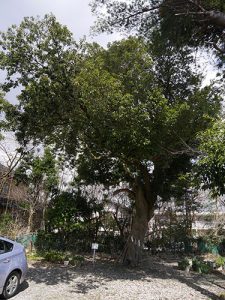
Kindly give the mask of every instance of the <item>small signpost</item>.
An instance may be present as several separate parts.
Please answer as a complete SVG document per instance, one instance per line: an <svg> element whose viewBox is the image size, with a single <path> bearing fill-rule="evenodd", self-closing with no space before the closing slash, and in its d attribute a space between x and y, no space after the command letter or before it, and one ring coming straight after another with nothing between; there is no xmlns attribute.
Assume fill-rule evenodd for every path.
<svg viewBox="0 0 225 300"><path fill-rule="evenodd" d="M96 249L97 251L98 249L98 244L96 243L92 243L93 257L93 266L95 262Z"/></svg>

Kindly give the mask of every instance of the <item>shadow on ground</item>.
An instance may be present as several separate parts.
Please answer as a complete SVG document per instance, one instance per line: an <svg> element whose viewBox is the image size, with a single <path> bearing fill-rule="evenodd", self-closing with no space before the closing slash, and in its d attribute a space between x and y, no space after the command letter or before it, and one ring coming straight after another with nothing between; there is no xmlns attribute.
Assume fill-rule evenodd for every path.
<svg viewBox="0 0 225 300"><path fill-rule="evenodd" d="M27 281L24 281L20 286L17 293L16 294L16 295L26 290L29 286L29 285ZM3 296L0 295L0 299L4 299Z"/></svg>
<svg viewBox="0 0 225 300"><path fill-rule="evenodd" d="M105 285L110 281L114 281L118 280L122 281L128 280L133 281L140 280L151 283L155 279L172 279L186 285L196 291L197 291L211 299L215 300L220 299L218 295L211 291L212 289L219 288L221 292L225 292L224 278L220 278L217 274L204 275L191 273L187 274L184 272L177 269L174 265L171 260L163 259L156 257L147 257L138 268L128 268L120 265L108 260L97 260L97 261L94 267L91 261L87 262L83 267L68 267L52 265L45 265L42 263L33 263L30 269L27 277L28 281L32 281L37 284L56 285L60 283L70 284L72 287L71 293L86 294L91 290L96 289L101 286Z"/></svg>

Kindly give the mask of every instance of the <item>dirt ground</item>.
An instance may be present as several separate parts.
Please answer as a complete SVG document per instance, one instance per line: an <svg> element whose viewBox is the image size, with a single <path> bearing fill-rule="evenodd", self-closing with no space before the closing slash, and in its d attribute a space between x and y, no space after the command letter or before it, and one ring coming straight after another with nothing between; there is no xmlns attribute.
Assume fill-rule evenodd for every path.
<svg viewBox="0 0 225 300"><path fill-rule="evenodd" d="M33 262L30 267L27 277L27 281L23 283L19 292L13 299L18 300L61 300L72 299L81 300L85 299L98 300L124 299L135 300L139 299L142 300L163 300L168 299L172 300L211 299L220 299L218 296L225 292L225 275L220 273L203 275L191 272L187 274L183 271L177 270L177 260L172 258L149 257L144 259L140 267L134 268L126 268L111 261L102 259L98 259L94 267L91 261L86 262L82 267L66 267L59 265L49 265L39 262Z"/></svg>

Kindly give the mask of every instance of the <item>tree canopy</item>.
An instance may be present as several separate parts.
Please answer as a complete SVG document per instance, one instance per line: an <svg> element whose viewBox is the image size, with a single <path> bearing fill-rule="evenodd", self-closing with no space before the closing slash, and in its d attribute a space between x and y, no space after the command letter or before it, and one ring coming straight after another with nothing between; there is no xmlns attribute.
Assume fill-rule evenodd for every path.
<svg viewBox="0 0 225 300"><path fill-rule="evenodd" d="M111 31L116 30L129 32L133 31L136 35L144 37L148 42L154 45L158 46L156 35L160 36L159 40L171 45L171 50L168 55L172 55L178 48L180 53L185 50L193 51L193 47L202 47L215 50L217 57L217 62L220 67L224 65L225 51L225 2L221 0L160 0L138 1L134 0L128 1L115 1L111 0L105 1L100 1L96 0L92 2L92 7L94 12L103 12L98 18L96 29L102 31ZM223 134L224 136L223 121L218 120L214 126L201 135L200 142L201 154L199 160L196 176L202 179L202 183L201 187L210 189L214 196L224 194L224 184L223 167L224 161L222 153L223 151ZM164 51L164 47L161 44L156 51ZM166 76L163 79L167 77L170 73L171 68L167 68ZM178 74L175 70L172 74ZM219 129L219 135L216 133Z"/></svg>
<svg viewBox="0 0 225 300"><path fill-rule="evenodd" d="M21 159L19 167L15 170L15 179L19 182L21 182L31 187L32 190L50 193L55 191L53 190L57 190L58 180L58 172L55 159L50 149L46 148L44 151L43 156L40 156L34 153L34 151L30 151Z"/></svg>
<svg viewBox="0 0 225 300"><path fill-rule="evenodd" d="M201 144L200 148L201 154L198 160L197 174L199 179L200 186L204 189L209 189L214 197L220 196L225 194L225 150L224 146L225 136L225 126L224 121L219 120L214 123L212 127L209 128L205 131L199 135L199 137Z"/></svg>
<svg viewBox="0 0 225 300"><path fill-rule="evenodd" d="M224 44L225 14L225 5L223 0L155 0L141 1L137 0L123 1L105 0L107 1L95 0L92 3L92 9L98 16L97 29L101 31L107 31L111 32L114 30L131 31L138 32L139 35L149 38L155 29L160 27L163 33L177 45L181 45L188 44L192 46L202 45L216 49L220 55L224 56L225 50Z"/></svg>
<svg viewBox="0 0 225 300"><path fill-rule="evenodd" d="M46 16L42 19L29 18L25 18L18 27L13 25L6 33L1 33L1 41L0 68L6 71L7 74L6 79L2 86L3 91L7 92L11 89L19 86L23 89L18 97L19 103L16 107L16 111L13 107L6 109L17 125L20 123L21 127L19 131L24 133L19 139L25 142L35 133L37 139L44 140L48 138L49 142L64 138L64 132L69 130L67 126L71 122L75 122L74 118L70 114L76 100L72 83L74 75L78 66L79 55L77 55L77 46L67 28L58 23L55 16ZM33 122L28 122L30 116L33 116ZM30 103L30 98L34 99L33 104ZM23 111L23 113L18 112Z"/></svg>

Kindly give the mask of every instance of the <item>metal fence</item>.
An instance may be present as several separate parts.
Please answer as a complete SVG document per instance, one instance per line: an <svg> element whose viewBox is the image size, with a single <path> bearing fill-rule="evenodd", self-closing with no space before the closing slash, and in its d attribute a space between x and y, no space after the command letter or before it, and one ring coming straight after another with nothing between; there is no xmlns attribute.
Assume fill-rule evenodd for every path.
<svg viewBox="0 0 225 300"><path fill-rule="evenodd" d="M16 241L19 243L20 243L27 249L32 251L37 240L37 233L28 233L30 234L23 235L16 237Z"/></svg>

